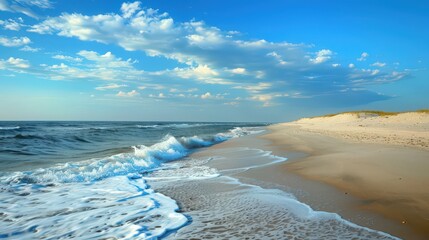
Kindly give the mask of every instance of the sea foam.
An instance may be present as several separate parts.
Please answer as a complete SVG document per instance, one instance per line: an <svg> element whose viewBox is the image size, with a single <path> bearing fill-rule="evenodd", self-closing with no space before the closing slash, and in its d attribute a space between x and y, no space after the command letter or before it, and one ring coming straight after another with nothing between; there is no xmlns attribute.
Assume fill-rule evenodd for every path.
<svg viewBox="0 0 429 240"><path fill-rule="evenodd" d="M3 214L0 216L1 228L0 238L35 239L48 238L52 239L71 238L99 239L103 238L138 239L154 238L162 236L168 231L176 229L184 225L188 220L183 214L177 213L178 207L175 201L159 193L153 192L145 183L143 179L130 179L125 176L118 176L91 183L76 182L58 185L26 185L16 186L1 194L0 208Z"/></svg>
<svg viewBox="0 0 429 240"><path fill-rule="evenodd" d="M3 174L0 178L0 208L2 213L0 217L0 238L14 238L25 239L50 238L54 239L67 238L85 238L90 239L105 238L136 239L158 238L186 224L189 219L184 215L177 212L178 207L175 201L170 198L152 190L141 176L147 173L155 171L167 173L169 169L181 169L172 163L170 167L165 167L164 163L183 158L196 148L209 146L236 137L249 134L252 129L240 129L236 128L224 133L210 136L175 137L171 135L167 135L159 142L150 146L140 145L133 147L133 152L117 154L109 157L62 164L52 167ZM200 165L189 171L179 170L184 178L195 179L217 177L218 173L213 169ZM222 138L215 137L222 134Z"/></svg>

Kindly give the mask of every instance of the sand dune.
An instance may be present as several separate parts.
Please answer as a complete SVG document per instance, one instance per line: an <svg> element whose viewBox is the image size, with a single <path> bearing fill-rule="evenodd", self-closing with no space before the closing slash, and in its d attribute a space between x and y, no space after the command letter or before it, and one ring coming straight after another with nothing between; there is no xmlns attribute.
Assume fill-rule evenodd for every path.
<svg viewBox="0 0 429 240"><path fill-rule="evenodd" d="M376 114L361 112L363 113L345 113L326 117L306 118L290 123L285 123L288 125L294 125L298 126L302 129L348 140L358 142L385 144L390 144L424 149L429 151L429 114L422 112L410 112L393 115L387 115L381 116Z"/></svg>

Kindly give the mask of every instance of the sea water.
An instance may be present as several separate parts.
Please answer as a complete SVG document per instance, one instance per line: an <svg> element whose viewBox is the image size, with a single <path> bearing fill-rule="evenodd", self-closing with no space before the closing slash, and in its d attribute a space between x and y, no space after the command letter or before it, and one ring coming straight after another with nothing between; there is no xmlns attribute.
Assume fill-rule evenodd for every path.
<svg viewBox="0 0 429 240"><path fill-rule="evenodd" d="M27 239L47 238L52 239L70 238L97 239L109 237L123 239L141 239L158 238L187 224L189 220L187 216L178 212L178 205L174 200L153 190L141 175L165 169L165 163L183 158L196 149L209 146L239 136L252 133L258 124L218 123L125 122L0 122L0 238Z"/></svg>

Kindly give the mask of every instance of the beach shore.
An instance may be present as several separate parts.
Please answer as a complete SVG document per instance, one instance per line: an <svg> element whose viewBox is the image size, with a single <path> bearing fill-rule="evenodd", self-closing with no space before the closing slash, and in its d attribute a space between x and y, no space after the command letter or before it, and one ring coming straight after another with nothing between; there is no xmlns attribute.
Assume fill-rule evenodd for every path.
<svg viewBox="0 0 429 240"><path fill-rule="evenodd" d="M260 137L271 142L267 147L273 149L277 155L288 156L289 160L281 165L284 175L295 174L313 182L322 183L335 187L337 194L333 194L331 198L338 198L339 193L348 197L340 197L338 210L342 216L351 219L361 225L368 226L366 222L369 218L378 229L405 239L428 239L429 232L429 113L415 113L382 116L365 113L351 113L325 117L303 119L293 122L269 126L270 133ZM326 207L317 204L317 200L307 200L320 197L314 194L306 200L312 206L329 211ZM370 213L376 214L363 220L353 219L353 215L360 213L364 215ZM301 187L304 191L316 193L310 188L312 184L305 183ZM301 184L297 183L295 187L299 188ZM302 154L296 157L297 153Z"/></svg>

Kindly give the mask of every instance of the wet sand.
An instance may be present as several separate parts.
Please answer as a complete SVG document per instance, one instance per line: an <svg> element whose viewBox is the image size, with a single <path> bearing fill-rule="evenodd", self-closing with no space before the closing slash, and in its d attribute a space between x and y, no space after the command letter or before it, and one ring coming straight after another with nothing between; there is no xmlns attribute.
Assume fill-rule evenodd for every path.
<svg viewBox="0 0 429 240"><path fill-rule="evenodd" d="M167 239L320 239L396 239L380 231L373 222L376 217L369 213L363 214L359 211L354 211L349 203L344 203L341 199L342 195L338 193L335 189L320 183L303 179L295 174L289 174L283 170L283 165L290 160L272 155L269 151L260 150L271 148L266 140L253 136L248 136L228 141L197 152L182 160L170 164L180 164L174 169L149 174L146 179L155 190L176 200L182 213L189 217L190 224L167 236ZM219 175L215 177L186 179L183 174L201 172L201 167L215 169ZM340 219L338 215L331 213L339 213L344 216L338 209L345 209L353 215L351 219L346 218ZM301 202L309 203L313 209L325 211L314 211ZM296 157L302 157L300 153L291 153ZM180 180L174 180L176 175L181 175ZM366 224L359 224L355 219L359 219ZM347 222L342 219L351 220ZM353 224L357 222L360 226Z"/></svg>

